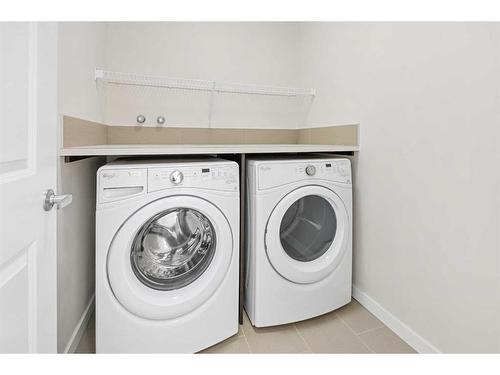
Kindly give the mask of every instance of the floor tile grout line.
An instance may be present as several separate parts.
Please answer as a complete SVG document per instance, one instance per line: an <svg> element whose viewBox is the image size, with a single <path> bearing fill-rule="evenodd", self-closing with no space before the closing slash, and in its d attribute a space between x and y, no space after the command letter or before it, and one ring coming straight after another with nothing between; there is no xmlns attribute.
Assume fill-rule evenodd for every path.
<svg viewBox="0 0 500 375"><path fill-rule="evenodd" d="M251 347L246 336L245 329L243 328L244 324L244 316L243 318L243 322L241 330L242 330L243 336L244 338L250 353L251 354L253 354L252 348ZM246 311L243 311L243 314L246 314ZM247 318L248 320L248 315Z"/></svg>
<svg viewBox="0 0 500 375"><path fill-rule="evenodd" d="M343 324L353 333L356 338L358 338L361 343L369 352L373 354L375 353L364 341L361 337L359 337L351 327L337 314L336 315L337 317L340 321Z"/></svg>
<svg viewBox="0 0 500 375"><path fill-rule="evenodd" d="M248 351L249 349L249 354L253 354L253 352L251 347L249 343L245 334L244 333L243 337L247 345Z"/></svg>
<svg viewBox="0 0 500 375"><path fill-rule="evenodd" d="M360 336L366 333L367 333L378 330L383 328L387 328L383 323L382 325L375 327L370 328L355 334L358 336Z"/></svg>
<svg viewBox="0 0 500 375"><path fill-rule="evenodd" d="M365 346L369 347L368 346L365 342L365 341L361 336L367 333L374 332L381 329L385 328L386 329L395 335L402 340L402 338L392 330L389 327L379 320L380 321L380 325L365 330L358 333L355 332L350 326L341 316L338 312L339 311L335 311L335 315L347 326L354 332L356 336L358 336ZM403 340L403 342L407 343Z"/></svg>
<svg viewBox="0 0 500 375"><path fill-rule="evenodd" d="M293 323L293 325L298 335L302 340L306 346L306 348L311 352L309 353L314 353L312 349L307 341L300 332L300 331L295 323Z"/></svg>
<svg viewBox="0 0 500 375"><path fill-rule="evenodd" d="M241 336L240 333L240 327L238 328L238 332L237 336L240 337L246 336L245 335L243 328L243 325L241 325Z"/></svg>
<svg viewBox="0 0 500 375"><path fill-rule="evenodd" d="M380 325L365 330L360 332L361 333L356 333L352 328L341 316L338 311L335 311L335 316L342 320L354 333L358 336L365 333L376 330L377 329L387 327L384 323L379 320L380 324Z"/></svg>

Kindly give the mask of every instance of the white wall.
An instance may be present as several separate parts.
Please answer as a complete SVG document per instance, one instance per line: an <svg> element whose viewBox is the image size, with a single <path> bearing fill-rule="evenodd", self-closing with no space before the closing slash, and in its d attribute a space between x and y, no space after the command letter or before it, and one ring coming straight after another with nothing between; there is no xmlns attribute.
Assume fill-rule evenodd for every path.
<svg viewBox="0 0 500 375"><path fill-rule="evenodd" d="M298 83L298 62L297 57L298 23L227 23L223 22L199 23L185 23L167 22L163 23L109 23L107 35L107 68L114 71L156 75L177 78L187 78L237 83L245 83L296 87ZM107 87L106 122L112 125L135 125L135 118L139 112L147 116L147 126L155 126L155 118L160 114L165 116L169 125L182 126L208 126L209 95L200 93L179 95L179 91ZM252 127L275 128L296 127L303 118L302 101L293 99L239 95L217 95L215 102L212 127Z"/></svg>
<svg viewBox="0 0 500 375"><path fill-rule="evenodd" d="M94 262L95 200L95 177L97 168L105 161L100 158L89 158L68 164L60 160L59 166L58 187L59 193L73 193L73 203L58 212L58 351L62 352L74 345L78 344L78 335L79 324L87 307L91 303L94 293ZM93 23L59 23L59 91L59 113L98 122L103 122L102 102L99 98L93 78L95 67L104 64L105 24Z"/></svg>
<svg viewBox="0 0 500 375"><path fill-rule="evenodd" d="M59 191L73 194L73 203L58 212L58 352L72 351L79 341L79 330L85 328L79 324L85 324L88 317L83 314L93 312L93 301L95 290L95 202L96 171L105 161L101 158L89 158L68 164L60 163Z"/></svg>
<svg viewBox="0 0 500 375"><path fill-rule="evenodd" d="M364 297L376 303L399 322L400 326L416 334L411 340L422 350L439 350L445 352L500 352L499 210L499 139L500 27L494 24L305 24L301 26L302 79L318 89L318 97L310 117L310 126L337 123L361 123L361 144L357 172L355 224L354 283Z"/></svg>
<svg viewBox="0 0 500 375"><path fill-rule="evenodd" d="M368 24L364 23L301 23L299 27L298 52L300 85L314 87L317 93L307 119L307 126L311 127L360 123L361 108L366 98L362 98L365 77L363 75L367 65L365 58L371 53L365 50L369 47L366 39Z"/></svg>
<svg viewBox="0 0 500 375"><path fill-rule="evenodd" d="M107 23L87 22L61 22L59 26L59 79L58 84L60 113L66 115L101 123L104 119L103 101L96 89L95 77L95 68L105 66L106 36Z"/></svg>

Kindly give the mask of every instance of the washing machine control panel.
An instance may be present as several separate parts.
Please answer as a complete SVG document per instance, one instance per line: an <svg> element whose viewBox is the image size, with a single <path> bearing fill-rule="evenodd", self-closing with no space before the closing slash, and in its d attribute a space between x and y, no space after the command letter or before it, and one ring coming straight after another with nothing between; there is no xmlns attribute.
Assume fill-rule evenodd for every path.
<svg viewBox="0 0 500 375"><path fill-rule="evenodd" d="M320 179L349 184L352 182L351 175L351 167L349 159L332 159L330 160L308 160L303 162L299 161L291 163L284 162L280 163L267 163L259 165L257 170L258 176L258 188L261 190L280 186L298 181Z"/></svg>
<svg viewBox="0 0 500 375"><path fill-rule="evenodd" d="M186 167L158 167L148 168L148 192L156 191L171 188L185 187L194 188L200 188L213 190L238 191L238 186L239 177L237 165L220 165L200 166L199 165Z"/></svg>
<svg viewBox="0 0 500 375"><path fill-rule="evenodd" d="M305 170L307 175L310 176L314 176L316 173L316 167L313 165L308 165Z"/></svg>
<svg viewBox="0 0 500 375"><path fill-rule="evenodd" d="M182 183L184 177L183 173L179 170L174 170L170 175L170 181L175 185Z"/></svg>

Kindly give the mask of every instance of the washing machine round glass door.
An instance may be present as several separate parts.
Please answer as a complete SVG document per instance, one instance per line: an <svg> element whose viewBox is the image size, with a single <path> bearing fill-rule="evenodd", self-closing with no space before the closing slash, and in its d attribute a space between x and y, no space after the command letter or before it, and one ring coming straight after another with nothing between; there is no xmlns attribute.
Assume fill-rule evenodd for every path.
<svg viewBox="0 0 500 375"><path fill-rule="evenodd" d="M289 193L276 205L269 218L266 229L265 240L267 256L273 267L280 275L292 282L304 284L318 282L333 272L342 259L348 248L346 245L349 238L350 226L346 208L339 196L331 190L321 186L313 185L299 188Z"/></svg>
<svg viewBox="0 0 500 375"><path fill-rule="evenodd" d="M187 314L205 302L216 290L228 271L233 253L233 240L230 226L225 216L216 206L203 199L191 196L184 195L163 198L150 203L133 213L121 227L112 241L107 258L107 271L110 287L116 298L125 309L138 316L149 319L170 319Z"/></svg>

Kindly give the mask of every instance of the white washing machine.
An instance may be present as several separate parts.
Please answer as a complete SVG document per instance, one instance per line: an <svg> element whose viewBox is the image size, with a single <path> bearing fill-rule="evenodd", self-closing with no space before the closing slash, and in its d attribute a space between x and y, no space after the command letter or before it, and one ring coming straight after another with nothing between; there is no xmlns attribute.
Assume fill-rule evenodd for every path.
<svg viewBox="0 0 500 375"><path fill-rule="evenodd" d="M279 160L247 159L248 208L247 219L247 249L245 308L253 325L259 327L278 325L308 319L334 310L350 302L351 298L352 254L352 186L350 160L343 158L313 158L309 159L285 159Z"/></svg>
<svg viewBox="0 0 500 375"><path fill-rule="evenodd" d="M239 187L238 166L235 162L216 160L195 161L164 160L118 161L103 166L97 173L96 250L96 352L101 353L194 353L238 333L239 229Z"/></svg>

